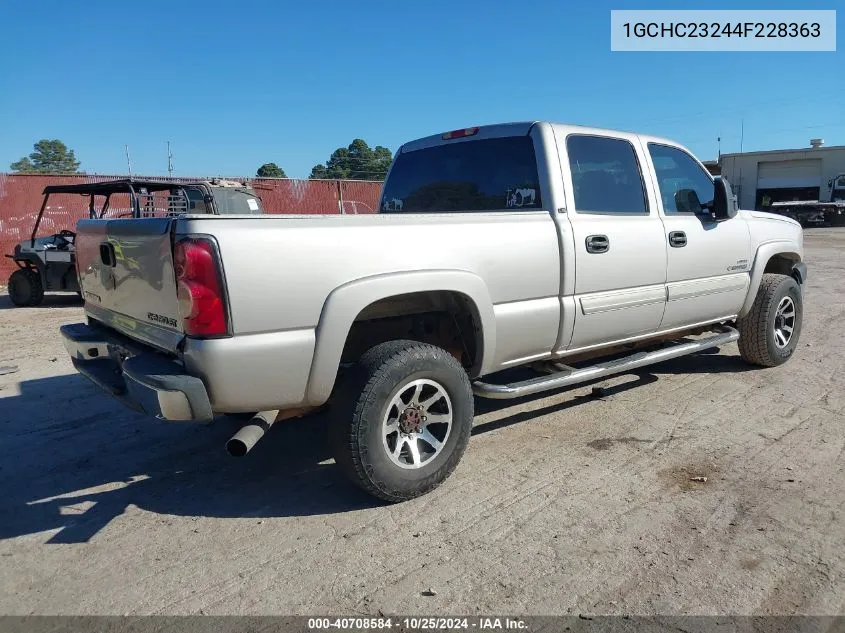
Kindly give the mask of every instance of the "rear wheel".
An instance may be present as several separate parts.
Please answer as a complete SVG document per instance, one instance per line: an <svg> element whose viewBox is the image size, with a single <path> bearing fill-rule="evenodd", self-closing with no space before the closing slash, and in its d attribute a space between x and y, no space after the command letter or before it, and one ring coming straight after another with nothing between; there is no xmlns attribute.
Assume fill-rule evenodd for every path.
<svg viewBox="0 0 845 633"><path fill-rule="evenodd" d="M801 290L795 279L786 275L766 273L762 278L754 304L749 314L738 321L740 336L738 343L742 358L748 362L759 366L772 367L785 363L792 355L797 345L800 335L803 318L803 304Z"/></svg>
<svg viewBox="0 0 845 633"><path fill-rule="evenodd" d="M332 413L330 440L336 461L351 480L372 495L390 502L397 502L417 497L434 489L452 473L468 445L473 419L473 399L469 380L464 369L454 357L440 347L403 340L383 343L366 352L345 378L338 391Z"/></svg>
<svg viewBox="0 0 845 633"><path fill-rule="evenodd" d="M8 290L11 301L16 305L20 307L29 307L39 305L43 302L44 293L40 277L37 272L31 269L18 269L9 277Z"/></svg>

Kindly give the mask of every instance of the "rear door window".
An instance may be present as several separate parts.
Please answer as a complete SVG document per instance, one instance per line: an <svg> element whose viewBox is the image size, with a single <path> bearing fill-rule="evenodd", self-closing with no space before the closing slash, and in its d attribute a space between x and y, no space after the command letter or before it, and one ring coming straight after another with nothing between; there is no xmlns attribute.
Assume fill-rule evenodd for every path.
<svg viewBox="0 0 845 633"><path fill-rule="evenodd" d="M518 136L456 142L398 154L385 184L380 213L417 213L540 210L542 205L534 146L531 136Z"/></svg>
<svg viewBox="0 0 845 633"><path fill-rule="evenodd" d="M570 135L567 139L567 149L574 190L576 212L582 213L617 214L648 214L647 205L642 175L635 151L631 143L625 139L584 135Z"/></svg>

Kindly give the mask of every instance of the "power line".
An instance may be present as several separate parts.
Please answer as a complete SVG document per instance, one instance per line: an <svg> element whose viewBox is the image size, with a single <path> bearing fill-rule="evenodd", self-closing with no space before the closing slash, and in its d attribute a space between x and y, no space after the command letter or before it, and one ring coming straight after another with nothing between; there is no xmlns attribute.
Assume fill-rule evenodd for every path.
<svg viewBox="0 0 845 633"><path fill-rule="evenodd" d="M638 124L658 122L669 122L673 121L682 122L693 119L697 121L710 118L716 118L733 114L743 114L750 108L754 108L761 106L796 102L795 96L778 99L767 99L762 101L746 103L741 107L733 107L729 109L717 110L710 109L699 112L689 113L685 113L681 115L669 117L656 117L648 119L640 119ZM817 101L821 98L825 98L833 96L840 96L845 98L845 92L840 89L836 89L828 92L813 92L813 99Z"/></svg>
<svg viewBox="0 0 845 633"><path fill-rule="evenodd" d="M351 162L362 162L369 163L376 162L382 160L388 160L380 158L371 159L373 158L351 157L342 158L336 159L336 162L342 163ZM332 161L330 160L318 164L325 165Z"/></svg>
<svg viewBox="0 0 845 633"><path fill-rule="evenodd" d="M841 122L832 122L830 123L823 123L810 125L806 126L774 129L769 129L759 134L754 134L755 138L763 138L786 132L799 131L809 129L816 129L826 127L841 125ZM730 139L742 139L741 134L730 134L726 135L720 135L721 140ZM709 141L713 139L711 137L688 140L683 141L687 144Z"/></svg>

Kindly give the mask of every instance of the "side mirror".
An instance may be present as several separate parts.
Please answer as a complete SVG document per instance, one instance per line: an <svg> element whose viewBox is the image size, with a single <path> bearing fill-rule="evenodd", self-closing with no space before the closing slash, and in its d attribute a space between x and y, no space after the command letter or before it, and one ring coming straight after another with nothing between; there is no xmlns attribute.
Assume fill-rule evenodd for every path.
<svg viewBox="0 0 845 633"><path fill-rule="evenodd" d="M714 181L713 215L716 221L722 221L730 219L737 215L737 205L729 183L727 180L721 177L717 177Z"/></svg>

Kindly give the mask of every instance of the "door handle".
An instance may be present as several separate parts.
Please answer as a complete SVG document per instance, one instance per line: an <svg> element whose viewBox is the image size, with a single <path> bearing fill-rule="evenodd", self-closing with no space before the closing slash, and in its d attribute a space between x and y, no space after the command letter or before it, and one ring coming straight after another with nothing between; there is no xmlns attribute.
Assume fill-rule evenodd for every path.
<svg viewBox="0 0 845 633"><path fill-rule="evenodd" d="M609 250L609 238L605 235L589 235L585 241L587 252L595 254L604 253Z"/></svg>
<svg viewBox="0 0 845 633"><path fill-rule="evenodd" d="M685 232L681 231L671 231L668 236L670 246L677 248L686 246L687 242L687 238Z"/></svg>
<svg viewBox="0 0 845 633"><path fill-rule="evenodd" d="M99 245L101 263L108 267L116 267L116 256L114 246L108 242L104 242Z"/></svg>

